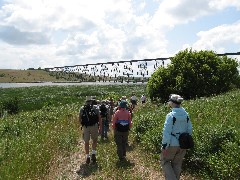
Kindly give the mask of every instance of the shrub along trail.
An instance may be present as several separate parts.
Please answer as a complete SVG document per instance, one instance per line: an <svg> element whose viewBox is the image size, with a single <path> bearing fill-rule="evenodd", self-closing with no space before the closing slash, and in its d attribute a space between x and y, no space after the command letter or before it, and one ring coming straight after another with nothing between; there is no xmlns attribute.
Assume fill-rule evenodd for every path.
<svg viewBox="0 0 240 180"><path fill-rule="evenodd" d="M164 179L159 163L141 149L140 145L134 144L130 135L129 145L130 144L127 150L127 162L119 162L117 156L116 151L116 147L115 143L113 139L113 134L112 129L109 134L109 140L101 140L99 137L99 141L97 149L97 164L85 164L84 143L80 138L76 151L68 155L62 156L57 157L52 164L49 174L45 179L69 179L73 180L82 179L146 179L151 179L155 180ZM183 175L181 179L192 179L196 179L189 175Z"/></svg>

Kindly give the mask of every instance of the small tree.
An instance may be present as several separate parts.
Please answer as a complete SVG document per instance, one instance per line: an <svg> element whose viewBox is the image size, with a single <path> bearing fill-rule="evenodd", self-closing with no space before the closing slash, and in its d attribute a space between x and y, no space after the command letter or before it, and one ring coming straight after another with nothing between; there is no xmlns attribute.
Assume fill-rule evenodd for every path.
<svg viewBox="0 0 240 180"><path fill-rule="evenodd" d="M147 90L149 95L151 99L155 98L159 98L163 101L166 101L170 93L175 93L180 94L187 99L205 96L208 96L225 92L231 89L233 82L234 84L237 78L239 80L238 63L235 59L229 58L226 56L219 56L212 51L199 51L199 52L186 49L186 50L179 52L175 57L171 58L171 62L166 68L160 67L154 72L148 82L147 86Z"/></svg>
<svg viewBox="0 0 240 180"><path fill-rule="evenodd" d="M4 101L2 105L2 109L5 110L10 114L17 114L19 111L19 102L18 98L14 97L16 98L13 98L7 101Z"/></svg>

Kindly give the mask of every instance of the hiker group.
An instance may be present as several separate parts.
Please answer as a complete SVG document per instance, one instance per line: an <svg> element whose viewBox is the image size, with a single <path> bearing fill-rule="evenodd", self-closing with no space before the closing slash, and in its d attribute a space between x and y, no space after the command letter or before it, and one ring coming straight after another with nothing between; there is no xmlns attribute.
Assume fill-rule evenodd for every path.
<svg viewBox="0 0 240 180"><path fill-rule="evenodd" d="M128 145L128 141L129 131L132 127L132 121L133 111L137 104L137 96L133 93L131 97L130 96L130 102L128 102L127 96L123 96L115 102L113 98L106 100L97 100L95 96L87 96L85 103L80 109L79 114L79 120L80 120L83 132L83 138L85 147L86 159L86 163L88 164L92 161L94 164L96 161L96 155L97 151L96 151L98 139L99 135L102 140L108 139L108 133L112 127L114 136L114 140L116 144L117 148L117 154L120 161L126 160L126 149ZM141 102L144 103L147 101L145 95L142 95ZM92 140L91 146L92 152L90 156L90 140ZM112 125L110 129L110 124Z"/></svg>
<svg viewBox="0 0 240 180"><path fill-rule="evenodd" d="M113 99L99 101L94 97L87 97L85 105L80 108L79 119L83 129L83 139L85 143L86 162L88 165L91 161L95 164L96 160L96 151L98 136L100 135L102 139L108 139L108 133L110 130L109 124L111 123L114 134L114 138L117 148L117 154L120 161L126 160L126 149L128 142L129 131L132 127L132 121L133 111L136 107L137 103L137 96L133 93L130 99L130 104L125 96L123 96L115 103ZM160 157L160 162L166 179L173 180L178 180L180 177L183 159L186 153L186 149L192 148L194 144L192 138L192 124L190 120L189 115L185 109L180 106L183 100L181 96L175 94L171 94L168 101L168 106L172 109L166 116L166 117L163 129L162 144L162 149ZM92 152L90 157L89 147L89 145L90 137L92 140ZM146 101L146 97L142 94L141 101L143 105Z"/></svg>

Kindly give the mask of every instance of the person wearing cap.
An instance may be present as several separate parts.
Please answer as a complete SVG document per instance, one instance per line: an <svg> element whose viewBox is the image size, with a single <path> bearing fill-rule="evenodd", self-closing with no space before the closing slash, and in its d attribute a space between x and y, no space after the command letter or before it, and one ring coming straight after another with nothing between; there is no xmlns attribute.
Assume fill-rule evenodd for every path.
<svg viewBox="0 0 240 180"><path fill-rule="evenodd" d="M129 132L129 131L132 127L132 122L131 115L127 109L127 102L122 100L119 104L119 108L115 113L113 116L112 123L112 127L114 131L114 139L117 146L117 154L119 158L120 161L125 160L126 156L126 146L128 138Z"/></svg>
<svg viewBox="0 0 240 180"><path fill-rule="evenodd" d="M101 139L105 139L104 138L108 139L109 123L109 105L108 107L107 102L106 100L102 100L99 106L100 113L102 120L102 124Z"/></svg>
<svg viewBox="0 0 240 180"><path fill-rule="evenodd" d="M122 100L123 100L127 101L127 97L126 96L122 96L121 99Z"/></svg>
<svg viewBox="0 0 240 180"><path fill-rule="evenodd" d="M100 103L100 101L96 99L96 96L91 96L92 105L97 105L97 107Z"/></svg>
<svg viewBox="0 0 240 180"><path fill-rule="evenodd" d="M86 163L89 164L90 162L90 153L89 155L90 147L89 149L90 143L89 144L91 138L92 141L92 152L91 159L94 164L96 161L96 152L98 137L99 132L101 132L102 128L102 121L99 110L97 106L98 105L93 105L94 98L93 100L90 95L86 97L85 105L80 108L79 117L79 121L80 121L82 125L83 134L84 146L85 144ZM82 124L84 118L83 117L85 116L87 118L88 122L87 124Z"/></svg>
<svg viewBox="0 0 240 180"><path fill-rule="evenodd" d="M112 115L114 114L114 108L115 104L114 106L114 101L112 97L109 99L109 121L110 123L112 119Z"/></svg>
<svg viewBox="0 0 240 180"><path fill-rule="evenodd" d="M113 109L113 115L117 112L116 111L120 109L120 106L119 105L122 100L120 99L119 98L115 104L115 107ZM114 116L112 116L112 117L113 117Z"/></svg>
<svg viewBox="0 0 240 180"><path fill-rule="evenodd" d="M162 151L160 156L160 160L163 171L166 179L172 180L176 180L180 179L181 170L182 166L183 159L186 153L186 149L181 149L179 143L179 135L184 132L186 132L192 135L192 124L190 120L189 115L184 108L181 107L181 102L182 104L183 98L179 95L175 94L171 94L168 103L172 111L167 114L166 117L163 129L162 146Z"/></svg>
<svg viewBox="0 0 240 180"><path fill-rule="evenodd" d="M128 108L129 106L129 102L126 96L122 96L120 100L120 103L122 101L126 101L127 105Z"/></svg>
<svg viewBox="0 0 240 180"><path fill-rule="evenodd" d="M143 94L141 97L141 101L143 105L146 101L146 96Z"/></svg>
<svg viewBox="0 0 240 180"><path fill-rule="evenodd" d="M132 105L132 109L134 109L137 104L137 98L135 94L136 93L132 93L132 95L130 99Z"/></svg>

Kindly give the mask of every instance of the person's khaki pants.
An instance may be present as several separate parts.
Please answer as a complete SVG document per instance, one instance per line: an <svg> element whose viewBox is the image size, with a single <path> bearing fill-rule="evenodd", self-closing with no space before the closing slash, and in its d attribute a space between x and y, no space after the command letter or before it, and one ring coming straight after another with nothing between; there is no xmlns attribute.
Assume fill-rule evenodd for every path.
<svg viewBox="0 0 240 180"><path fill-rule="evenodd" d="M83 139L85 142L89 142L90 140L90 138L94 141L96 142L98 139L98 124L96 124L92 126L83 126Z"/></svg>
<svg viewBox="0 0 240 180"><path fill-rule="evenodd" d="M186 150L181 148L177 146L171 146L173 147L168 147L167 154L165 155L164 156L162 152L160 158L161 165L165 176L165 178L167 180L179 180L180 178L181 171L182 169L182 165L183 159L186 153Z"/></svg>

